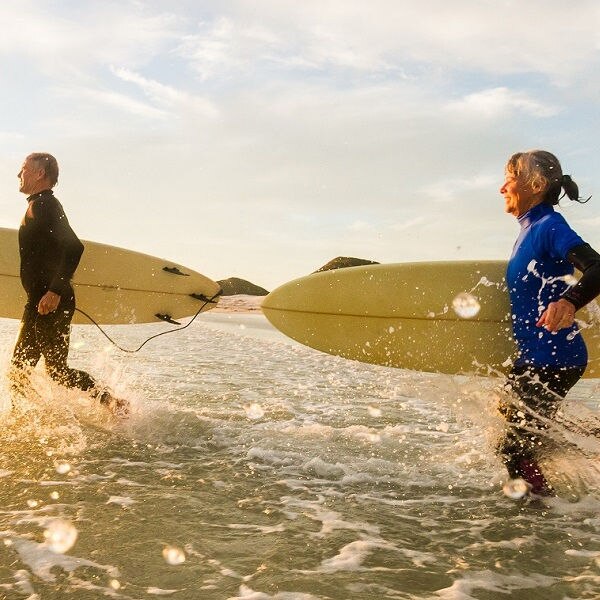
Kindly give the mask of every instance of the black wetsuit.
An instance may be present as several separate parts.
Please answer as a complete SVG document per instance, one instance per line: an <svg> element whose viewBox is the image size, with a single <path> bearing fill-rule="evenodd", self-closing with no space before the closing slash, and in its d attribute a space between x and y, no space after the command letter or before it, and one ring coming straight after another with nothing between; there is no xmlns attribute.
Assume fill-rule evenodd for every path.
<svg viewBox="0 0 600 600"><path fill-rule="evenodd" d="M26 367L34 368L43 354L48 373L53 379L66 386L89 390L95 387L94 379L85 372L68 368L67 363L71 322L75 308L75 299L71 279L79 263L84 247L70 226L61 204L54 196L52 190L46 190L29 197L30 206L19 229L20 271L21 282L27 294L27 301L22 320L20 333L14 350L12 363L15 368L22 370ZM41 316L37 309L39 301L49 290L61 296L58 308L54 312Z"/></svg>

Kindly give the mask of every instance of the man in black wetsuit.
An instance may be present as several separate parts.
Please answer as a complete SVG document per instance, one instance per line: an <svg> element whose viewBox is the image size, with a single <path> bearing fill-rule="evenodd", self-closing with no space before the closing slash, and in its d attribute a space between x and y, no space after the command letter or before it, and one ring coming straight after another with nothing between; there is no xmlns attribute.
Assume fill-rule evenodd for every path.
<svg viewBox="0 0 600 600"><path fill-rule="evenodd" d="M48 375L57 382L69 388L78 388L89 393L112 410L118 412L126 412L126 402L115 398L106 390L100 388L88 373L67 367L71 321L75 308L75 298L71 279L79 263L84 247L70 226L61 204L55 197L52 190L58 179L58 163L52 155L44 153L33 153L26 158L18 175L20 182L20 192L27 194L28 207L19 230L20 274L22 284L27 294L27 300L17 341L12 358L12 378L15 383L26 379L27 369L34 368L43 354Z"/></svg>

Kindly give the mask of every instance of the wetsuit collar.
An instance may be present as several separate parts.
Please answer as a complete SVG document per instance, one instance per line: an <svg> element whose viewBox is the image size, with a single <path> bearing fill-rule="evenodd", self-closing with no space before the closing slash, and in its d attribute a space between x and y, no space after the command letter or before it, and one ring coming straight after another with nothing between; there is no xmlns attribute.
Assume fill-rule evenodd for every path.
<svg viewBox="0 0 600 600"><path fill-rule="evenodd" d="M37 193L33 194L26 198L26 200L29 204L29 202L37 199L43 197L41 196L48 195L53 196L53 191L52 189L48 189Z"/></svg>
<svg viewBox="0 0 600 600"><path fill-rule="evenodd" d="M543 216L550 213L554 212L553 206L545 203L542 203L535 206L525 213L518 218L519 223L522 229L526 228L534 222L538 220Z"/></svg>

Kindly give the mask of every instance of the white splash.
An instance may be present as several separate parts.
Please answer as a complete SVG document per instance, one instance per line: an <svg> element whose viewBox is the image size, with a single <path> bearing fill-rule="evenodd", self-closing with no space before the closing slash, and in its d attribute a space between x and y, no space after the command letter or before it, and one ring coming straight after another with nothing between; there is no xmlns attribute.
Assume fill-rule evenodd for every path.
<svg viewBox="0 0 600 600"><path fill-rule="evenodd" d="M512 479L506 482L503 487L503 493L508 497L512 499L519 499L523 497L529 493L530 486L524 479L519 478L515 479Z"/></svg>
<svg viewBox="0 0 600 600"><path fill-rule="evenodd" d="M69 463L65 462L61 462L57 464L55 468L57 473L60 474L64 474L68 473L71 469L71 465Z"/></svg>
<svg viewBox="0 0 600 600"><path fill-rule="evenodd" d="M162 552L163 557L166 562L171 565L178 565L184 563L186 559L185 553L179 548L175 546L166 546Z"/></svg>
<svg viewBox="0 0 600 600"><path fill-rule="evenodd" d="M45 543L48 548L52 551L59 554L63 554L70 550L77 540L78 532L74 525L69 521L62 519L55 519L50 521L44 533Z"/></svg>
<svg viewBox="0 0 600 600"><path fill-rule="evenodd" d="M251 403L253 404L243 406L248 418L254 420L260 419L264 417L265 412L263 408L257 403Z"/></svg>
<svg viewBox="0 0 600 600"><path fill-rule="evenodd" d="M459 317L467 319L475 317L479 312L481 308L480 304L477 298L471 294L466 292L462 292L457 295L452 302L452 306L455 312Z"/></svg>
<svg viewBox="0 0 600 600"><path fill-rule="evenodd" d="M382 410L378 408L371 405L370 404L367 408L368 414L372 417L381 417L382 413Z"/></svg>

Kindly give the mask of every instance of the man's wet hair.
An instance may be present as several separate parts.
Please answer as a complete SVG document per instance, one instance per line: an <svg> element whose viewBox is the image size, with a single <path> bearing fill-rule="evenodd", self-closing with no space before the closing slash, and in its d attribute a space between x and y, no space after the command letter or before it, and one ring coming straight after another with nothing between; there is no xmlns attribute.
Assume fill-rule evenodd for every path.
<svg viewBox="0 0 600 600"><path fill-rule="evenodd" d="M30 154L27 158L35 163L36 167L44 169L45 175L53 187L55 186L58 181L59 171L58 163L55 157L48 153L42 153L39 152Z"/></svg>

